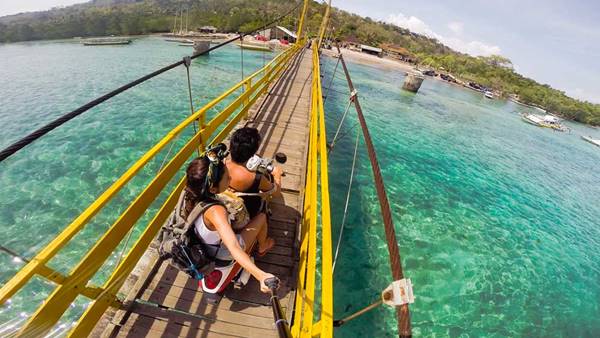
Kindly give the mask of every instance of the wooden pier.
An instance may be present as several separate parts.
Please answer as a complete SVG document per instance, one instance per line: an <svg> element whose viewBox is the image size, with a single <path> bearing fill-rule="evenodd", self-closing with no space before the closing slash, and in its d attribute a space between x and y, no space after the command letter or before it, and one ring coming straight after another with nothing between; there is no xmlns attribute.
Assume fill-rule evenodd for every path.
<svg viewBox="0 0 600 338"><path fill-rule="evenodd" d="M258 283L253 277L244 288L237 290L231 285L218 305L211 305L202 300L204 296L198 282L158 259L155 242L146 252L132 274L132 281L120 291L127 293L124 310L108 311L98 323L91 336L116 337L271 337L278 336L273 323L272 312L267 295L260 292ZM298 53L277 81L272 84L267 93L250 108L247 121L241 121L240 126L257 127L263 138L259 153L263 156L273 158L278 151L287 154L287 162L282 166L286 174L282 181L282 196L271 201L272 214L269 219L269 233L278 243L265 257L257 258L257 264L260 268L277 276L283 281L278 293L290 322L296 294L299 235L299 225L301 221L309 136L309 123L312 65L310 50L304 49Z"/></svg>

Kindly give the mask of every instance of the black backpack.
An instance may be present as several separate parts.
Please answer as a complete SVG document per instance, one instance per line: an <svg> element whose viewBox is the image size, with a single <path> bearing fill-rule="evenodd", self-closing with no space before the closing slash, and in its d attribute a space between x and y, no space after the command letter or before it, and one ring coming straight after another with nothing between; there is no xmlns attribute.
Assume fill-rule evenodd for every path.
<svg viewBox="0 0 600 338"><path fill-rule="evenodd" d="M195 234L194 227L194 221L203 214L203 212L213 205L222 205L222 203L212 200L197 203L189 213L186 210L186 204L190 202L190 193L185 188L181 194L175 209L162 228L159 237L160 244L158 251L161 258L169 261L169 263L178 269L186 273L191 277L197 279L201 279L207 274L213 271L215 264L214 260L208 253L205 245L199 237Z"/></svg>

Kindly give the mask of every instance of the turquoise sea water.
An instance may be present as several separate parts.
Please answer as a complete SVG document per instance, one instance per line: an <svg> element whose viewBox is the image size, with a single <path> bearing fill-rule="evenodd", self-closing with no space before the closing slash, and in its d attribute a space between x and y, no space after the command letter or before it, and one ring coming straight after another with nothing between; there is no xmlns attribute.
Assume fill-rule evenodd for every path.
<svg viewBox="0 0 600 338"><path fill-rule="evenodd" d="M122 94L89 111L50 133L0 164L0 208L1 244L28 257L34 256L121 175L143 154L190 114L186 72L184 67L180 66ZM2 128L0 143L2 148L57 117L128 82L178 60L192 52L191 47L184 47L153 37L136 40L129 46L86 47L73 40L0 45L0 124ZM166 147L155 160L151 161L48 265L66 274L87 249L92 245L157 172L170 147ZM228 46L193 60L190 70L195 107L199 108L242 79L241 55L238 47ZM9 308L0 309L0 324L21 312L30 313L51 290L52 286L35 277L33 282L14 297ZM244 51L243 71L246 76L260 68L276 54ZM0 257L0 283L4 283L23 265L1 252ZM149 211L138 223L128 244L132 245L153 214ZM64 321L81 312L88 300L78 299ZM119 259L120 249L108 260L107 267L113 267ZM105 282L107 268L94 279L97 285ZM179 138L171 155L182 145L185 138ZM209 117L224 106L226 102L209 111ZM153 206L154 211L165 198L164 193ZM183 133L189 137L191 128Z"/></svg>
<svg viewBox="0 0 600 338"><path fill-rule="evenodd" d="M480 95L428 78L417 96L400 90L404 74L351 63L350 68L373 137L391 205L406 276L412 279L417 299L410 309L415 336L600 336L600 202L600 149L578 139L581 134L600 138L600 131L572 123L572 134L558 133L524 124L515 112L524 108L502 101L485 99ZM0 165L0 222L2 243L31 258L143 153L189 113L185 72L182 66L125 93L66 124ZM0 148L5 146L37 127L114 88L189 54L189 49L154 38L143 38L126 47L84 47L71 41L59 41L0 45ZM361 143L350 211L334 278L336 318L368 305L390 281L386 246L366 151ZM202 105L240 79L240 50L232 46L195 61L191 69L196 107ZM160 166L160 155L78 236L50 266L65 272L133 197ZM353 152L356 117L352 110L341 131L346 133L329 156L334 236L337 240ZM336 330L338 336L388 336L395 333L394 312L382 307ZM51 288L40 280L36 280L13 299L11 306L0 309L0 323L19 313L31 311ZM339 71L326 105L328 132L331 139L345 106L346 86ZM244 72L249 73L273 56L256 52L244 52ZM6 282L21 266L0 253L0 283ZM328 84L334 60L323 58L324 86ZM83 310L85 299L76 303L67 317ZM135 233L139 234L145 222L140 221ZM117 254L107 264L116 264Z"/></svg>
<svg viewBox="0 0 600 338"><path fill-rule="evenodd" d="M412 278L416 299L411 309L414 336L498 336L535 336L598 337L600 331L600 149L582 141L580 135L600 136L600 131L579 124L567 123L573 130L571 134L559 133L525 124L516 112L525 109L510 102L486 99L480 94L427 78L417 95L400 90L404 76L402 72L351 64L350 68L378 155L392 210L406 277ZM391 279L386 243L366 149L361 142L348 219L334 278L336 318L374 302ZM338 142L330 157L333 219L340 222L350 170L355 138L353 131ZM335 331L343 337L397 335L394 310L378 309ZM348 98L347 89L345 93L331 92L325 108L328 115L328 134L333 137ZM327 86L335 63L328 58L323 65ZM352 109L342 130L350 130L358 120ZM346 87L341 72L332 87L340 90Z"/></svg>

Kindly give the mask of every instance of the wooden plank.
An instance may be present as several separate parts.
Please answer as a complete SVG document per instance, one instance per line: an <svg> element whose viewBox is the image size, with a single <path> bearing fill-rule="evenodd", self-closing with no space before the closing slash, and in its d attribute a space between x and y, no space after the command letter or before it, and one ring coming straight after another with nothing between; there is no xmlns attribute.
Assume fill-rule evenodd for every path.
<svg viewBox="0 0 600 338"><path fill-rule="evenodd" d="M278 201L274 201L270 204L270 208L272 212L270 219L276 221L282 220L287 221L291 223L297 224L301 218L301 214L297 210L296 208L290 206L287 201L283 202L286 204L280 203Z"/></svg>
<svg viewBox="0 0 600 338"><path fill-rule="evenodd" d="M183 337L189 338L190 337L190 329L183 327L178 329L174 328L168 331L158 325L152 325L155 323L150 323L150 317L135 314L136 318L134 319L139 322L136 326L128 325L123 326L123 329L115 337L123 338L142 337L178 338ZM199 334L199 332L191 335L192 336L198 336L210 338L214 338L223 337L227 338L232 337L245 337L243 336L227 334L220 332L214 332L206 330ZM146 317L147 324L144 320L140 319Z"/></svg>
<svg viewBox="0 0 600 338"><path fill-rule="evenodd" d="M279 255L274 253L270 253L262 257L257 257L256 260L257 262L266 263L287 267L293 267L295 264L294 258L290 256L284 255Z"/></svg>
<svg viewBox="0 0 600 338"><path fill-rule="evenodd" d="M293 222L287 219L276 218L276 215L272 215L269 219L268 227L270 228L277 229L283 231L296 231L297 223L298 222Z"/></svg>
<svg viewBox="0 0 600 338"><path fill-rule="evenodd" d="M158 284L162 282L167 285L174 285L182 288L186 288L194 291L195 292L201 292L197 281L188 277L186 274L171 266L165 262L160 268L158 272L147 288L147 290L152 290L156 288ZM289 274L289 268L282 267L265 263L258 262L257 265L262 269L277 275L281 275L282 280L285 280ZM250 290L253 292L259 292L258 288ZM251 280L255 280L252 277Z"/></svg>
<svg viewBox="0 0 600 338"><path fill-rule="evenodd" d="M268 307L237 303L225 298L221 300L225 304L211 305L203 300L203 292L171 285L164 283L160 283L152 290L147 290L144 294L148 302L167 308L174 309L205 318L212 321L217 320L225 322L230 322L250 327L263 328L270 328L273 323L272 310ZM136 312L134 305L133 312ZM236 311L231 311L232 307Z"/></svg>
<svg viewBox="0 0 600 338"><path fill-rule="evenodd" d="M125 302L130 302L139 297L147 285L156 273L158 268L162 262L160 260L156 248L158 244L153 242L137 264L128 280L136 279L132 288L130 284L125 284L120 291L127 290L128 292ZM117 310L109 309L97 324L90 336L95 337L99 335L103 337L110 337L120 330L120 324L125 322L129 315L129 310Z"/></svg>
<svg viewBox="0 0 600 338"><path fill-rule="evenodd" d="M285 154L287 158L292 158L301 159L305 157L300 148L295 149L284 145L280 145L274 144L276 145L269 145L265 148L263 148L259 151L259 155L263 157L270 158L274 159L277 153L281 153ZM282 167L287 176L290 172L285 170L286 165L287 162L282 164L276 162L275 164ZM290 173L301 177L301 173ZM282 177L285 182L286 177Z"/></svg>
<svg viewBox="0 0 600 338"><path fill-rule="evenodd" d="M203 294L201 290L194 290L175 285L162 282L158 282L154 287L146 290L140 299L166 307L189 312L195 314L208 316L218 310L223 310L258 317L272 319L272 313L269 307L236 302L224 297L217 306L206 303L203 299Z"/></svg>
<svg viewBox="0 0 600 338"><path fill-rule="evenodd" d="M272 236L280 238L284 238L287 240L292 240L295 238L296 232L295 225L294 227L292 223L278 223L279 227L278 228L274 227L269 227L268 232L269 236ZM285 225L289 225L288 226L287 228L282 227ZM278 245L284 245L281 243L275 243ZM288 246L292 246L290 245L285 245ZM287 241L284 243L288 243Z"/></svg>
<svg viewBox="0 0 600 338"><path fill-rule="evenodd" d="M295 286L296 281L291 279L293 272L293 268L257 261L257 266L264 270L272 273L280 277L281 281L281 285L277 292L283 307L289 298L295 295L291 288ZM226 297L232 300L244 302L249 302L255 304L270 305L269 300L270 296L264 293L258 292L259 287L258 282L252 277L244 288L238 290L232 289L228 289L226 293Z"/></svg>
<svg viewBox="0 0 600 338"><path fill-rule="evenodd" d="M132 335L128 335L128 337L142 337L142 334L150 329L165 334L196 337L202 336L205 331L221 334L246 337L250 336L259 337L276 337L277 332L273 329L265 329L250 327L229 322L215 321L211 321L191 315L157 307L145 305L137 305L130 319L122 328L126 330L136 332Z"/></svg>

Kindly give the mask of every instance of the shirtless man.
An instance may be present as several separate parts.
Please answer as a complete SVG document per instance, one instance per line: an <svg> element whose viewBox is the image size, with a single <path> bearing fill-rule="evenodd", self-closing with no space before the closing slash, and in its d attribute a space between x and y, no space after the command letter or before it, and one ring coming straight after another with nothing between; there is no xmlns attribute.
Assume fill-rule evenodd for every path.
<svg viewBox="0 0 600 338"><path fill-rule="evenodd" d="M275 183L271 183L268 178L261 173L249 170L246 166L247 161L256 154L259 148L261 140L260 134L256 128L243 127L237 130L231 135L229 151L230 149L231 160L226 163L231 179L229 183L229 187L238 192L255 193L269 191L275 189L275 194L279 193L281 185L281 178L283 174L283 170L277 166L274 167L271 174ZM251 219L260 213L264 213L263 202L260 196L242 196ZM259 255L263 255L275 245L274 239L268 237L266 247L263 251L259 251Z"/></svg>

